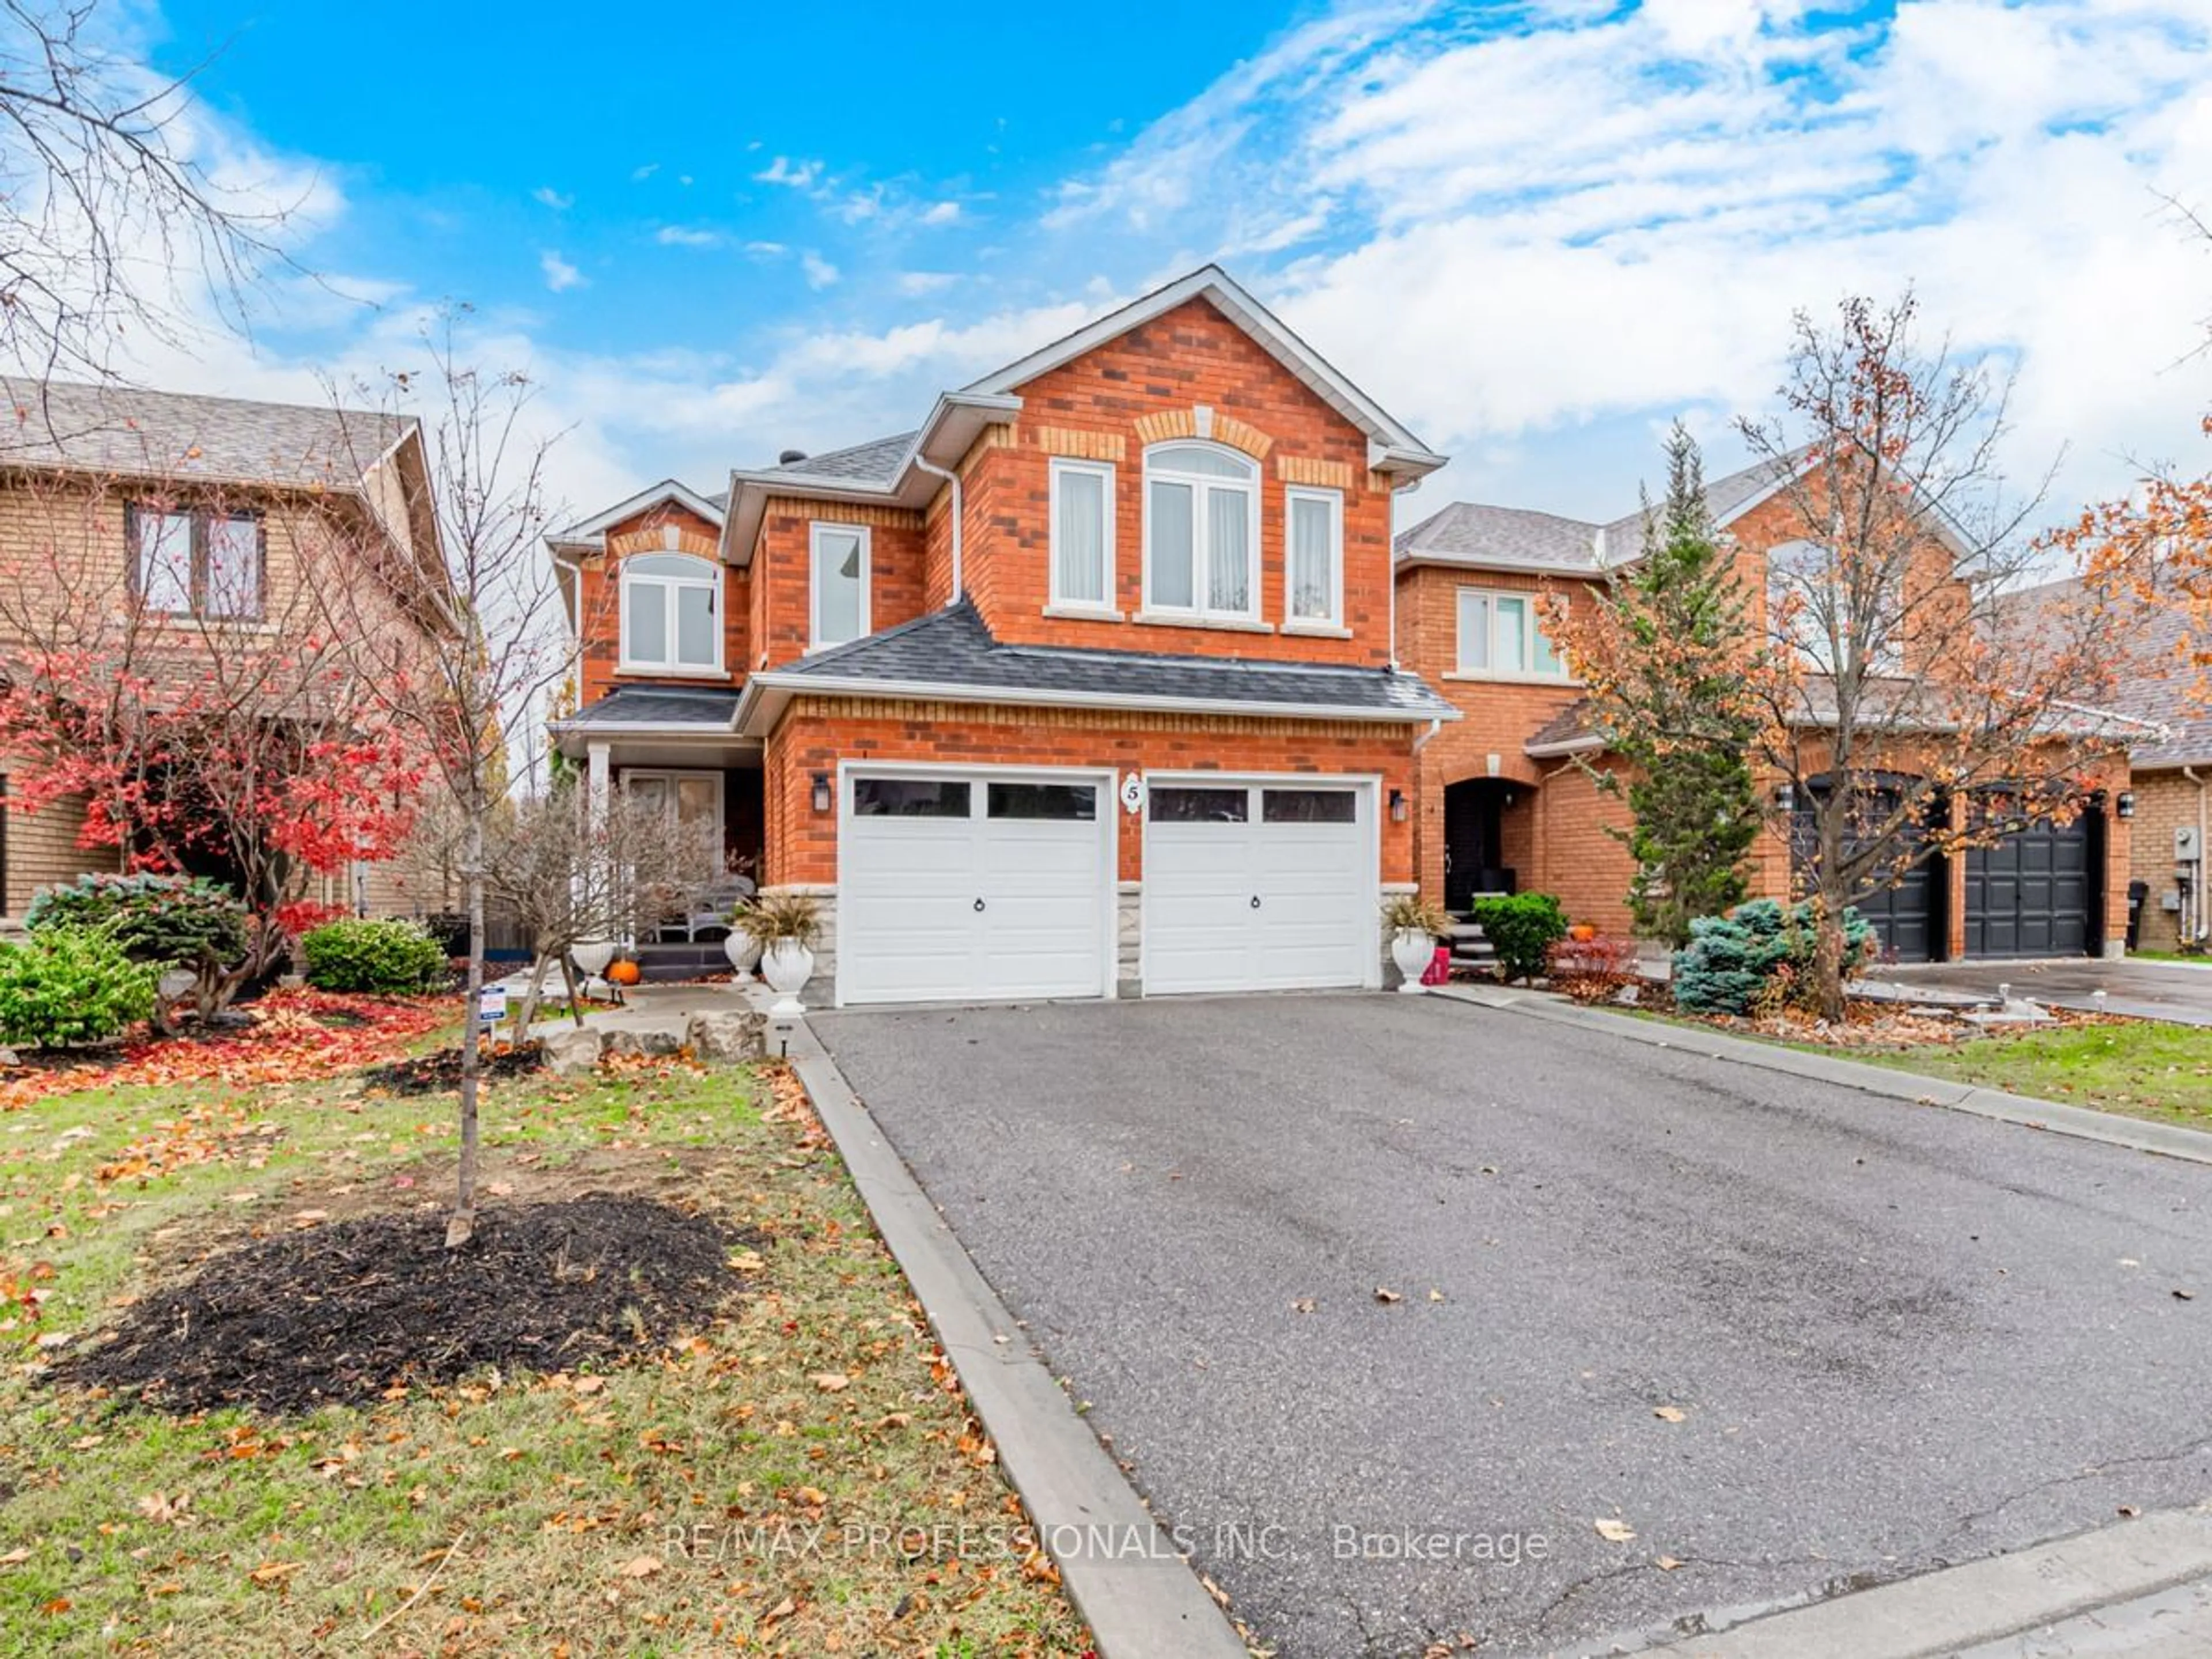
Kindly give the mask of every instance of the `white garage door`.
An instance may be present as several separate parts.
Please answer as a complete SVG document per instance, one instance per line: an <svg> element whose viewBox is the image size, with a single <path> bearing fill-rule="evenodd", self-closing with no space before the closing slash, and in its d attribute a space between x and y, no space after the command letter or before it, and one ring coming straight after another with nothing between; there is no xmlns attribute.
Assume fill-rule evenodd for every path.
<svg viewBox="0 0 2212 1659"><path fill-rule="evenodd" d="M1105 993L1108 889L1106 835L1112 829L1107 784L1098 779L863 774L847 776L840 853L837 976L841 1003L1100 996Z"/></svg>
<svg viewBox="0 0 2212 1659"><path fill-rule="evenodd" d="M1368 792L1358 786L1303 783L1153 785L1148 792L1144 867L1143 974L1147 993L1303 988L1376 983L1380 947L1376 862Z"/></svg>

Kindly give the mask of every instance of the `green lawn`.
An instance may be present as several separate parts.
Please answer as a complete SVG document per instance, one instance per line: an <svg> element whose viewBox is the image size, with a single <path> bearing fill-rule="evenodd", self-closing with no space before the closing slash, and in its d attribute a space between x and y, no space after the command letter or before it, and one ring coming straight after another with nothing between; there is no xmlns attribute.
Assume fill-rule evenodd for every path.
<svg viewBox="0 0 2212 1659"><path fill-rule="evenodd" d="M2212 967L2212 957L2203 951L2191 952L2146 950L2137 950L2128 952L2128 959L2181 963Z"/></svg>
<svg viewBox="0 0 2212 1659"><path fill-rule="evenodd" d="M2212 1130L2212 1030L2144 1021L2117 1021L1985 1037L1952 1045L1898 1049L1825 1049L1872 1063L2163 1122Z"/></svg>
<svg viewBox="0 0 2212 1659"><path fill-rule="evenodd" d="M112 1088L40 1100L0 1115L0 1652L653 1654L703 1651L966 1656L1082 1653L1085 1637L1045 1563L1019 1539L1020 1508L834 1152L770 1074L663 1064L578 1082L505 1082L488 1091L484 1182L492 1205L601 1189L656 1193L761 1235L732 1265L751 1287L720 1319L677 1348L592 1374L477 1376L461 1385L284 1419L229 1410L179 1419L54 1387L37 1359L123 1313L132 1297L229 1240L380 1209L440 1203L450 1175L451 1100L372 1097L347 1078L293 1085Z"/></svg>

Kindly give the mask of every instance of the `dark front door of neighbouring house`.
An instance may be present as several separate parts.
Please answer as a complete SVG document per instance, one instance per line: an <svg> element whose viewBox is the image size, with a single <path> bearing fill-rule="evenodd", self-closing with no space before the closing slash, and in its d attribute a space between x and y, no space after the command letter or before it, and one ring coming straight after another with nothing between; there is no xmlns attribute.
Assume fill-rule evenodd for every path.
<svg viewBox="0 0 2212 1659"><path fill-rule="evenodd" d="M1989 847L1971 848L1966 856L1964 911L1966 954L1971 957L2035 957L2086 954L2100 943L2094 921L2101 908L2101 813L2092 809L2066 825L2039 822L2015 830Z"/></svg>
<svg viewBox="0 0 2212 1659"><path fill-rule="evenodd" d="M1447 786L1444 804L1446 869L1445 907L1455 911L1464 911L1476 894L1514 891L1515 872L1502 866L1501 820L1509 786L1502 781L1486 778L1465 781Z"/></svg>

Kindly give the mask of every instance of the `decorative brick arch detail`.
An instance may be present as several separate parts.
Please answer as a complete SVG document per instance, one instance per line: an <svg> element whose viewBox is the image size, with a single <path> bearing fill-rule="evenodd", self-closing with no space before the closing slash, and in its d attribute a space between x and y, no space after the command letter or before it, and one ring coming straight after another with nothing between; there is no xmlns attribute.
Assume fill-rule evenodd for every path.
<svg viewBox="0 0 2212 1659"><path fill-rule="evenodd" d="M1194 439L1213 441L1238 450L1257 460L1264 460L1273 448L1273 438L1238 418L1199 405L1190 409L1162 411L1139 418L1134 425L1140 442L1146 447L1177 439Z"/></svg>
<svg viewBox="0 0 2212 1659"><path fill-rule="evenodd" d="M608 554L617 561L632 554L665 551L683 553L713 562L719 557L718 538L708 529L689 524L662 522L609 534L605 540Z"/></svg>
<svg viewBox="0 0 2212 1659"><path fill-rule="evenodd" d="M1487 769L1486 757L1474 757L1471 762L1445 772L1438 777L1439 799L1443 788L1469 781L1490 781L1532 790L1540 788L1545 776L1540 764L1519 753L1500 752L1500 769L1494 774Z"/></svg>

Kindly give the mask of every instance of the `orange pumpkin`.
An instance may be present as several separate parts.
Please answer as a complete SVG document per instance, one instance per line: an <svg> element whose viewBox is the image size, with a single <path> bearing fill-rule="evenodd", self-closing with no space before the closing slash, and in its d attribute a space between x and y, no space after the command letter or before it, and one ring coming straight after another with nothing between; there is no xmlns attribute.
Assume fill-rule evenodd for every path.
<svg viewBox="0 0 2212 1659"><path fill-rule="evenodd" d="M640 982L641 976L641 966L634 960L624 959L611 963L605 971L605 976L611 982L623 986L632 986Z"/></svg>
<svg viewBox="0 0 2212 1659"><path fill-rule="evenodd" d="M1570 937L1577 942L1587 942L1597 937L1598 929L1595 924L1586 923L1577 923L1570 927Z"/></svg>

